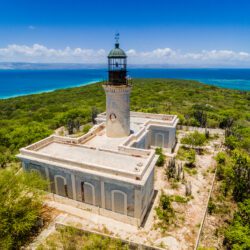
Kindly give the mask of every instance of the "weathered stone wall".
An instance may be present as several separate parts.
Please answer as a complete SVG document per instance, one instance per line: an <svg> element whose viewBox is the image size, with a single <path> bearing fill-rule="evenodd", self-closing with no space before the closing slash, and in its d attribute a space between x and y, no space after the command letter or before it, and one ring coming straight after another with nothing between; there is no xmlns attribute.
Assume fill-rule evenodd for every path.
<svg viewBox="0 0 250 250"><path fill-rule="evenodd" d="M131 146L134 147L142 149L149 149L150 147L150 133L148 130L147 133L146 133L137 141Z"/></svg>
<svg viewBox="0 0 250 250"><path fill-rule="evenodd" d="M153 126L150 127L151 135L151 145L153 146L165 148L173 148L175 144L176 133L176 129L174 128L168 128Z"/></svg>
<svg viewBox="0 0 250 250"><path fill-rule="evenodd" d="M50 184L48 188L49 191L58 195L82 202L108 210L131 217L141 219L142 213L151 201L150 198L153 191L153 176L154 172L153 169L148 179L143 187L112 179L102 177L69 170L56 166L25 160L27 161L23 161L23 168L27 171L36 171L49 180ZM144 197L142 205L142 196Z"/></svg>
<svg viewBox="0 0 250 250"><path fill-rule="evenodd" d="M129 86L116 86L104 85L103 87L106 93L106 132L107 136L112 137L124 137L129 135L130 133L130 97L131 87Z"/></svg>
<svg viewBox="0 0 250 250"><path fill-rule="evenodd" d="M142 211L142 215L145 214L146 211L151 201L152 195L152 194L154 191L154 172L153 170L150 174L150 175L142 189L142 198L141 203Z"/></svg>

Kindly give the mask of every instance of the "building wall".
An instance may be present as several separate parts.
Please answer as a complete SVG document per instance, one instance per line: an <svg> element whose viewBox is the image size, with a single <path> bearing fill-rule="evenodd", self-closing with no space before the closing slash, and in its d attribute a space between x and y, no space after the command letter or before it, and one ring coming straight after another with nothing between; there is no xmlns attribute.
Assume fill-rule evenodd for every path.
<svg viewBox="0 0 250 250"><path fill-rule="evenodd" d="M143 149L147 149L151 146L166 148L172 149L174 147L176 139L176 129L174 128L170 128L166 127L166 128L159 126L160 127L155 126L151 126L147 133L141 138L132 145L132 147L140 148Z"/></svg>
<svg viewBox="0 0 250 250"><path fill-rule="evenodd" d="M152 170L152 171L144 186L143 187L141 192L142 192L141 206L142 214L144 214L148 207L151 201L152 194L154 190L154 170Z"/></svg>
<svg viewBox="0 0 250 250"><path fill-rule="evenodd" d="M114 212L125 214L129 216L134 217L135 203L134 194L135 186L130 184L118 182L113 180L106 180L105 185L105 208L109 210L116 211Z"/></svg>
<svg viewBox="0 0 250 250"><path fill-rule="evenodd" d="M176 138L176 129L174 128L168 128L153 126L150 128L151 134L151 146L153 146L165 148L170 148L172 149L174 147Z"/></svg>
<svg viewBox="0 0 250 250"><path fill-rule="evenodd" d="M139 186L128 183L93 175L73 171L52 165L26 160L22 162L24 170L29 171L38 171L44 177L50 180L50 184L48 190L53 193L81 202L85 203L109 210L123 215L140 219L143 212L150 202L150 195L153 191L153 170L144 186L144 187ZM142 195L144 199L142 206Z"/></svg>
<svg viewBox="0 0 250 250"><path fill-rule="evenodd" d="M149 149L151 145L150 144L150 133L148 130L148 133L147 133L131 146L134 147L144 149Z"/></svg>

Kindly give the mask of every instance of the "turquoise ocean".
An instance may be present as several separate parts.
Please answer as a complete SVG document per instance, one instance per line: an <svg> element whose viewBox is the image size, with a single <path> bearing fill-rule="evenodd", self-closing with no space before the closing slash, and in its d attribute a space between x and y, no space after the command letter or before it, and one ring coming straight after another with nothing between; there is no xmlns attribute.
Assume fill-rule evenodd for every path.
<svg viewBox="0 0 250 250"><path fill-rule="evenodd" d="M104 80L107 78L107 69L78 69L64 70L66 69L56 70L50 69L48 70L0 70L0 98L7 98L37 93L52 91L58 89L81 86ZM131 68L128 74L133 78L164 78L185 79L196 80L206 84L212 85L224 88L234 89L244 91L250 91L250 69L159 69L139 68L141 69Z"/></svg>

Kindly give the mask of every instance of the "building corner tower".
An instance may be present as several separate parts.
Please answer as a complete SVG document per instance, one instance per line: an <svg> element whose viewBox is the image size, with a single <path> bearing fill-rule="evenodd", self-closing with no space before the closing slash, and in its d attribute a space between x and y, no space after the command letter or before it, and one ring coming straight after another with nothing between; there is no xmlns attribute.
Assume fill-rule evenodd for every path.
<svg viewBox="0 0 250 250"><path fill-rule="evenodd" d="M106 135L109 137L127 137L130 133L130 98L131 86L128 81L127 76L127 57L125 53L119 46L119 42L118 41L119 37L117 34L116 39L115 48L111 50L108 56L108 81L103 85L106 95Z"/></svg>

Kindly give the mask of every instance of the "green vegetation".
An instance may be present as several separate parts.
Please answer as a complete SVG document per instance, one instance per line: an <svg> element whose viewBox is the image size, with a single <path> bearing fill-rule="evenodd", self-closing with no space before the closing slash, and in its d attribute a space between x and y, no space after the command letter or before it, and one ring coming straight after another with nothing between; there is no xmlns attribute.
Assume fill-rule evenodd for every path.
<svg viewBox="0 0 250 250"><path fill-rule="evenodd" d="M225 153L221 153L217 155L218 168L217 173L218 178L222 183L221 187L225 196L228 195L232 195L235 201L241 202L245 199L249 198L250 192L250 157L246 152L238 150L234 150L229 152L230 154Z"/></svg>
<svg viewBox="0 0 250 250"><path fill-rule="evenodd" d="M45 243L40 245L37 249L40 250L55 249L78 250L76 249L87 250L104 250L108 249L113 250L129 250L129 245L125 244L120 240L116 239L112 239L108 237L103 237L98 235L92 234L87 234L77 229L71 227L59 228L55 233L54 233L48 237Z"/></svg>
<svg viewBox="0 0 250 250"><path fill-rule="evenodd" d="M179 148L177 155L177 159L184 161L186 161L185 166L191 168L195 167L195 163L196 153L194 149L187 148L183 146Z"/></svg>
<svg viewBox="0 0 250 250"><path fill-rule="evenodd" d="M208 212L210 215L214 213L216 209L216 205L213 201L211 197L208 204L208 209L207 207L208 211Z"/></svg>
<svg viewBox="0 0 250 250"><path fill-rule="evenodd" d="M250 249L250 199L245 199L243 203L239 203L238 208L239 206L239 210L235 213L234 218L231 224L226 231L225 237L225 241L226 245L229 249L239 249L246 250Z"/></svg>
<svg viewBox="0 0 250 250"><path fill-rule="evenodd" d="M185 197L178 195L172 195L171 198L172 201L179 203L187 203L190 199L190 197Z"/></svg>
<svg viewBox="0 0 250 250"><path fill-rule="evenodd" d="M164 166L166 160L166 156L163 154L162 149L163 148L156 148L155 152L158 156L159 155L158 159L156 163L156 165L160 167Z"/></svg>
<svg viewBox="0 0 250 250"><path fill-rule="evenodd" d="M162 193L160 197L160 199L159 206L155 208L157 217L159 219L159 223L157 225L162 231L166 231L169 226L169 225L173 223L175 217L175 213L171 203L172 201L171 196L169 196L164 193Z"/></svg>
<svg viewBox="0 0 250 250"><path fill-rule="evenodd" d="M65 126L72 129L92 121L92 117L98 108L99 111L104 111L105 103L105 99L103 91L99 83L85 87L69 89L67 90L59 90L54 92L20 97L3 100L0 100L0 167L6 167L7 163L12 161L15 159L14 155L18 152L19 148L39 140L51 134L53 130L61 126ZM89 127L84 126L84 132L88 131Z"/></svg>
<svg viewBox="0 0 250 250"><path fill-rule="evenodd" d="M90 131L88 130L90 130L92 126L90 124L86 124L83 128L83 132L84 134L88 132Z"/></svg>
<svg viewBox="0 0 250 250"><path fill-rule="evenodd" d="M181 143L184 144L190 145L192 147L199 146L203 146L207 140L207 138L205 134L204 133L200 133L197 131L195 131L195 132L187 134L186 136L181 139Z"/></svg>
<svg viewBox="0 0 250 250"><path fill-rule="evenodd" d="M228 250L229 249L238 249L245 250L250 249L250 181L250 159L249 155L239 143L234 149L229 146L228 152L222 152L217 155L216 159L218 164L217 173L217 177L221 184L220 188L224 196L237 202L238 202L238 211L235 212L233 220L227 228L225 232L225 238L224 242ZM213 204L214 208L212 208L210 203L208 209L217 212L216 204ZM228 213L227 209L222 210L220 209L221 212Z"/></svg>
<svg viewBox="0 0 250 250"><path fill-rule="evenodd" d="M184 169L188 174L192 175L196 175L198 172L196 168L193 168L194 165L192 165L191 169L189 164L187 167L187 164L185 164Z"/></svg>
<svg viewBox="0 0 250 250"><path fill-rule="evenodd" d="M219 160L218 178L222 183L223 193L234 198L237 202L244 203L249 197L249 167L249 159L246 155L250 152L250 110L249 106L250 92L245 92L223 89L191 81L167 79L135 79L133 83L133 89L131 97L131 110L145 112L177 114L180 120L180 124L187 125L226 129L226 144L228 151ZM16 160L15 155L20 148L45 137L52 133L56 128L73 124L77 127L91 122L97 113L105 110L105 98L101 83L81 87L59 90L53 92L0 100L0 167L5 168L12 162ZM12 242L18 242L17 246L28 233L28 228L32 228L17 219L16 229L17 233L24 224L27 230L22 230L22 234L15 235ZM5 200L1 198L1 209L9 208ZM12 235L14 228L0 233L0 235ZM23 213L27 212L33 203L31 202L23 207ZM188 156L183 157L192 162L193 152L188 151ZM8 184L9 190L16 190L11 180ZM0 172L0 186L4 183L3 172ZM160 214L172 214L164 211L163 207L158 209ZM235 243L230 239L227 244L231 249ZM8 214L3 217L9 221L14 218ZM237 223L233 221L231 226L238 230ZM242 241L236 242L239 246L244 245L244 236ZM7 241L4 237L0 244ZM185 154L182 148L182 153L178 157ZM0 229L5 222L1 222Z"/></svg>
<svg viewBox="0 0 250 250"><path fill-rule="evenodd" d="M0 170L0 243L0 249L18 249L26 242L28 237L34 233L39 228L39 218L41 215L42 204L41 197L42 191L38 191L45 188L47 184L42 178L35 173L21 173L17 175L13 170L5 169Z"/></svg>

